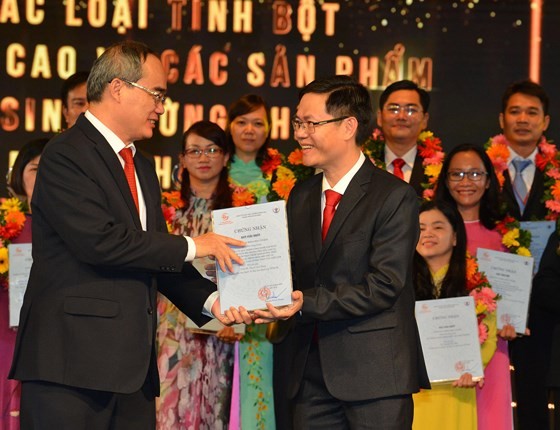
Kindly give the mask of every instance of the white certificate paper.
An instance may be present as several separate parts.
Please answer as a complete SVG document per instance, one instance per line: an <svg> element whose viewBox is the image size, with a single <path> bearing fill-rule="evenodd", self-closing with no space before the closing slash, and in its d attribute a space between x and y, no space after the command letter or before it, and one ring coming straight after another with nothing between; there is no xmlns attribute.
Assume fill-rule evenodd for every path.
<svg viewBox="0 0 560 430"><path fill-rule="evenodd" d="M532 276L534 261L533 257L525 257L513 254L480 248L477 252L477 258L480 271L485 273L494 291L502 296L497 305L497 325L499 330L506 324L513 325L517 333L523 334L527 326L527 321L532 281Z"/></svg>
<svg viewBox="0 0 560 430"><path fill-rule="evenodd" d="M267 301L277 307L291 304L292 281L285 201L280 201L212 211L213 229L215 233L245 241L247 245L243 247L236 247L235 251L244 260L245 265L234 265L234 273L224 272L217 265L217 277L221 308L222 312L232 306L236 307L243 306L248 310L265 309Z"/></svg>
<svg viewBox="0 0 560 430"><path fill-rule="evenodd" d="M525 230L528 230L531 234L531 243L529 248L531 252L531 255L534 259L534 266L533 275L537 272L539 267L541 258L547 243L550 236L555 230L556 221L524 221L520 223L520 227Z"/></svg>
<svg viewBox="0 0 560 430"><path fill-rule="evenodd" d="M32 264L32 251L31 243L23 244L8 244L9 262L9 323L10 327L18 327L20 311L23 303L24 294L26 289Z"/></svg>
<svg viewBox="0 0 560 430"><path fill-rule="evenodd" d="M471 296L421 301L416 302L415 313L428 374L430 381L434 383L456 381L463 373L471 373L475 381L483 376L483 370L478 333L478 328L474 300Z"/></svg>

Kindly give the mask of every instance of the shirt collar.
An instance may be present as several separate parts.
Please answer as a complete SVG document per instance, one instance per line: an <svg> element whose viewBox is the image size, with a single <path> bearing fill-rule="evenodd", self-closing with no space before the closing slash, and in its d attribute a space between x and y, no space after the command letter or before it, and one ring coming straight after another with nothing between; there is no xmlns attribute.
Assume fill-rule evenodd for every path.
<svg viewBox="0 0 560 430"><path fill-rule="evenodd" d="M136 154L136 149L133 143L126 145L119 137L88 110L85 112L85 116L90 122L102 135L107 141L115 153L118 154L123 148L128 147L132 150L133 156Z"/></svg>
<svg viewBox="0 0 560 430"><path fill-rule="evenodd" d="M343 195L345 192L349 184L355 175L362 166L366 159L363 153L360 152L359 158L352 168L337 182L334 187L331 187L326 179L325 175L323 175L322 188L323 193L327 190L331 189Z"/></svg>
<svg viewBox="0 0 560 430"><path fill-rule="evenodd" d="M396 158L402 158L409 167L412 168L414 164L417 153L417 145L415 145L401 157L399 157L390 149L388 145L385 145L385 165L387 166L391 164Z"/></svg>

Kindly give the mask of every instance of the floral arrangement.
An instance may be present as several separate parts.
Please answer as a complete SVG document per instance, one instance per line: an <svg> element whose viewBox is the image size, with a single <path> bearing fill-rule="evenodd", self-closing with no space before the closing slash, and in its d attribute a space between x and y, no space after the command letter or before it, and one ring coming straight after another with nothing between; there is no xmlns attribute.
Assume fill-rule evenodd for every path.
<svg viewBox="0 0 560 430"><path fill-rule="evenodd" d="M557 221L557 230L560 234L560 225L558 222L560 214L560 153L554 144L550 142L543 136L537 146L538 150L535 160L536 167L544 174L544 185L545 191L541 200L549 211L545 219ZM501 187L505 182L504 171L507 170L507 164L510 154L507 140L503 134L499 134L489 139L485 146L487 152L494 166Z"/></svg>
<svg viewBox="0 0 560 430"><path fill-rule="evenodd" d="M488 339L488 326L483 322L487 315L495 311L497 306L497 300L501 299L497 293L493 291L485 274L479 271L477 260L473 257L467 254L466 262L467 280L467 288L469 295L474 298L478 324L479 332L479 342L481 345Z"/></svg>
<svg viewBox="0 0 560 430"><path fill-rule="evenodd" d="M162 202L161 206L165 221L167 226L168 232L172 232L173 228L173 224L175 217L176 210L181 209L184 204L182 200L180 191L173 191L169 192L162 192Z"/></svg>
<svg viewBox="0 0 560 430"><path fill-rule="evenodd" d="M9 267L8 250L9 243L20 234L23 229L26 219L23 209L22 202L16 198L12 198L6 199L0 199L0 282L4 288L8 288L8 271Z"/></svg>
<svg viewBox="0 0 560 430"><path fill-rule="evenodd" d="M424 190L423 194L423 198L430 201L434 195L434 188L441 171L444 155L440 139L434 136L433 132L427 131L422 131L418 137L418 155L423 159L424 175L427 180L422 186ZM365 155L369 157L373 164L382 169L386 169L384 158L385 139L381 130L376 128L369 139L365 143L362 148Z"/></svg>
<svg viewBox="0 0 560 430"><path fill-rule="evenodd" d="M274 148L268 148L267 156L261 166L263 176L270 185L270 188L264 185L263 181L254 181L246 186L240 186L232 183L231 186L233 190L232 199L234 207L249 205L253 204L262 198L266 196L268 201L276 201L282 199L287 199L293 187L297 181L305 179L314 174L314 169L303 165L302 158L302 151L298 148L291 152L287 157Z"/></svg>
<svg viewBox="0 0 560 430"><path fill-rule="evenodd" d="M502 244L507 248L510 253L522 256L531 256L531 253L529 249L531 242L531 234L528 230L520 229L520 222L512 217L506 216L504 219L496 224L496 229L502 236Z"/></svg>

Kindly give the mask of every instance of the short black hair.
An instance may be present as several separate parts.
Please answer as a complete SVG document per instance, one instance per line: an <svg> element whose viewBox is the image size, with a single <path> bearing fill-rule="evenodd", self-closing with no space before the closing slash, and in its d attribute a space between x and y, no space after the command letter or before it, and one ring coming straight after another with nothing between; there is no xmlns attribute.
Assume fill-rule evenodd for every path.
<svg viewBox="0 0 560 430"><path fill-rule="evenodd" d="M380 97L379 102L379 109L382 110L390 95L394 92L401 90L407 90L416 91L419 95L421 105L424 113L427 113L429 108L430 102L430 96L428 92L424 89L419 87L415 82L408 80L401 80L393 83L388 86L383 92Z"/></svg>
<svg viewBox="0 0 560 430"><path fill-rule="evenodd" d="M328 94L326 105L326 112L334 116L351 116L356 118L358 122L358 127L356 135L356 143L361 146L372 133L375 125L373 106L370 94L366 87L359 83L349 76L341 75L337 75L314 80L302 89L299 94L299 101L306 94L310 93L323 94Z"/></svg>
<svg viewBox="0 0 560 430"><path fill-rule="evenodd" d="M82 84L86 83L89 75L89 71L78 71L69 77L65 80L61 89L61 100L64 107L68 108L68 95L71 90Z"/></svg>
<svg viewBox="0 0 560 430"><path fill-rule="evenodd" d="M530 96L537 97L541 101L543 109L544 115L548 115L549 107L549 98L542 86L532 81L528 80L521 80L523 81L518 81L511 84L507 87L502 97L502 113L505 113L509 99L515 94L519 93L524 94Z"/></svg>
<svg viewBox="0 0 560 430"><path fill-rule="evenodd" d="M50 138L40 138L28 142L22 146L17 156L12 168L8 184L9 189L18 196L26 196L25 188L23 178L23 173L25 168L29 162L41 154Z"/></svg>

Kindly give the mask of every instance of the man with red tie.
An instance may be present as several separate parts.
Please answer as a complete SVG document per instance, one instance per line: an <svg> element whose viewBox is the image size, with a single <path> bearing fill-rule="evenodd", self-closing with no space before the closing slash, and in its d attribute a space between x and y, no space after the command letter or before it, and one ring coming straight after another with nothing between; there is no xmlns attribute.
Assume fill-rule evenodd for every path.
<svg viewBox="0 0 560 430"><path fill-rule="evenodd" d="M346 75L314 80L301 91L296 114L292 122L295 136L303 152L303 164L321 169L322 173L294 186L288 201L288 216L294 288L303 292L304 302L301 313L291 318L283 341L276 345L275 370L286 378L284 394L291 404L293 415L292 426L296 429L339 429L362 428L405 429L411 427L413 410L412 395L428 382L414 316L414 295L411 272L412 258L418 237L418 202L413 189L404 182L375 167L361 152L361 146L373 130L374 122L372 103L367 89Z"/></svg>
<svg viewBox="0 0 560 430"><path fill-rule="evenodd" d="M417 144L420 133L426 129L429 117L428 111L430 100L429 93L410 80L403 80L395 82L387 87L380 96L379 107L377 114L377 122L382 131L385 140L384 159L386 170L408 183L414 188L418 195L422 196L423 190L422 183L427 183L429 179L425 178L422 160L417 151Z"/></svg>
<svg viewBox="0 0 560 430"><path fill-rule="evenodd" d="M22 380L21 429L155 429L155 397L159 392L159 378L156 363L155 341L156 321L156 292L161 292L199 325L214 315L226 324L252 321L247 311L231 309L221 316L214 284L203 278L189 262L196 257L214 255L223 270L231 270L233 262L243 262L227 245L244 245L239 241L210 233L194 238L168 235L161 209L161 194L154 167L134 146L134 141L150 138L164 107L167 78L157 54L141 43L127 41L110 46L95 62L87 82L89 109L71 128L53 139L43 153L33 196L33 263L21 313L17 342L10 377Z"/></svg>

